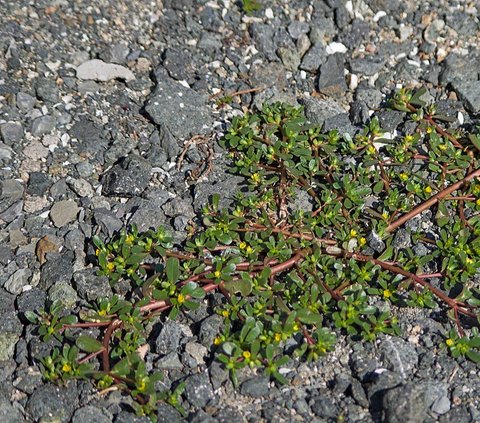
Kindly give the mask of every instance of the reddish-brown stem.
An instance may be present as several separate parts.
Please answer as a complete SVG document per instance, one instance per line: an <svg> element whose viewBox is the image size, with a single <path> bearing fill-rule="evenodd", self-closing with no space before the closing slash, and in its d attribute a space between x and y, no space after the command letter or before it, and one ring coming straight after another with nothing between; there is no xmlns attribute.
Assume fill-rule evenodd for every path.
<svg viewBox="0 0 480 423"><path fill-rule="evenodd" d="M406 222L429 208L452 193L460 188L465 184L475 178L480 176L480 169L478 169L465 176L462 180L455 183L439 192L421 204L392 223L386 228L386 232L391 232Z"/></svg>
<svg viewBox="0 0 480 423"><path fill-rule="evenodd" d="M97 356L98 355L103 353L104 349L103 346L99 351L91 353L86 356L80 360L79 359L78 364L82 364Z"/></svg>
<svg viewBox="0 0 480 423"><path fill-rule="evenodd" d="M457 139L457 138L450 134L446 131L436 122L432 116L426 116L424 118L425 121L434 126L436 131L441 135L445 137L449 140L451 141L454 146L463 150L464 148L461 144Z"/></svg>

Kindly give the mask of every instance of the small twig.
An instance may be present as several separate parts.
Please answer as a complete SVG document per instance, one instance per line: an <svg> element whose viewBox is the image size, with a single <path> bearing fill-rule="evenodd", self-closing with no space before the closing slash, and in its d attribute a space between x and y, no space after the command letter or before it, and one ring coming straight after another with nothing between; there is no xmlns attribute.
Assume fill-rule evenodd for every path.
<svg viewBox="0 0 480 423"><path fill-rule="evenodd" d="M459 181L439 192L418 206L395 221L391 223L385 230L387 232L391 232L403 224L417 215L428 209L436 203L460 188L465 184L475 178L480 176L480 169L477 169Z"/></svg>
<svg viewBox="0 0 480 423"><path fill-rule="evenodd" d="M224 95L224 96L233 97L251 93L261 91L267 88L265 87L254 87L256 88L251 88L237 91L229 94ZM219 92L210 96L209 99L210 100L214 99L222 95L222 91L219 91Z"/></svg>

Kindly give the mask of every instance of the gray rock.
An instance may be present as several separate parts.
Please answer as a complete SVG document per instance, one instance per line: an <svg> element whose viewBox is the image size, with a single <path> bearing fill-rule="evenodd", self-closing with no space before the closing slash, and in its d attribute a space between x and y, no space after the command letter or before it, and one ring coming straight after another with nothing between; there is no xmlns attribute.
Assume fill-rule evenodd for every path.
<svg viewBox="0 0 480 423"><path fill-rule="evenodd" d="M182 329L180 325L174 321L167 319L163 325L155 341L156 348L156 352L163 355L172 352L176 352L179 347L182 334Z"/></svg>
<svg viewBox="0 0 480 423"><path fill-rule="evenodd" d="M182 215L192 218L196 215L193 209L191 201L187 198L183 198L178 196L164 204L162 208L164 212L167 217L174 217Z"/></svg>
<svg viewBox="0 0 480 423"><path fill-rule="evenodd" d="M268 395L269 391L269 378L265 376L257 376L252 378L248 379L241 384L240 391L242 395L246 395L257 398Z"/></svg>
<svg viewBox="0 0 480 423"><path fill-rule="evenodd" d="M127 61L127 56L129 55L130 51L129 47L125 43L121 42L112 45L100 53L100 57L103 61L108 63L125 64Z"/></svg>
<svg viewBox="0 0 480 423"><path fill-rule="evenodd" d="M317 72L322 64L324 64L327 58L327 55L325 47L322 44L318 43L312 46L306 53L303 58L299 67L303 70L313 73Z"/></svg>
<svg viewBox="0 0 480 423"><path fill-rule="evenodd" d="M55 129L56 124L56 120L54 116L47 115L36 118L32 123L31 130L32 135L40 137L41 136L47 134L51 132Z"/></svg>
<svg viewBox="0 0 480 423"><path fill-rule="evenodd" d="M50 102L54 103L58 101L59 95L59 91L55 81L45 78L40 78L36 84L36 91L37 97L41 100Z"/></svg>
<svg viewBox="0 0 480 423"><path fill-rule="evenodd" d="M157 78L157 84L152 94L150 95L145 107L146 112L154 122L165 130L170 132L175 138L187 138L195 134L205 133L211 126L213 119L211 112L207 104L207 97L198 93L191 89L184 86L165 75L160 74Z"/></svg>
<svg viewBox="0 0 480 423"><path fill-rule="evenodd" d="M380 345L379 350L381 358L388 369L393 371L405 379L409 378L411 374L418 364L418 355L414 346L401 338L387 337Z"/></svg>
<svg viewBox="0 0 480 423"><path fill-rule="evenodd" d="M339 411L336 404L332 401L333 400L324 394L320 394L313 397L311 401L311 409L314 414L318 417L326 420L329 419L335 419L339 416Z"/></svg>
<svg viewBox="0 0 480 423"><path fill-rule="evenodd" d="M214 394L213 389L208 377L208 373L201 373L190 376L185 380L186 384L184 395L186 399L191 405L195 407L200 408L204 407L210 400L214 398Z"/></svg>
<svg viewBox="0 0 480 423"><path fill-rule="evenodd" d="M157 423L179 423L184 421L181 414L172 406L164 402L160 402L157 409Z"/></svg>
<svg viewBox="0 0 480 423"><path fill-rule="evenodd" d="M0 361L5 361L9 360L13 358L15 354L15 346L20 337L19 334L1 330L0 333Z"/></svg>
<svg viewBox="0 0 480 423"><path fill-rule="evenodd" d="M344 36L341 38L341 42L349 49L353 49L359 46L368 36L370 29L370 25L366 22L359 19L355 19L351 26L348 30L343 32ZM341 27L347 27L344 23Z"/></svg>
<svg viewBox="0 0 480 423"><path fill-rule="evenodd" d="M167 48L163 54L163 65L168 72L171 77L176 80L187 80L193 72L192 60L191 59L190 52L176 49Z"/></svg>
<svg viewBox="0 0 480 423"><path fill-rule="evenodd" d="M95 210L94 215L95 222L102 228L102 232L106 234L110 237L119 231L123 226L123 224L121 220L115 216L114 212L103 209Z"/></svg>
<svg viewBox="0 0 480 423"><path fill-rule="evenodd" d="M383 240L373 231L367 236L368 246L374 250L379 253L383 252L385 248L385 244Z"/></svg>
<svg viewBox="0 0 480 423"><path fill-rule="evenodd" d="M25 411L32 421L47 421L69 422L78 403L78 392L75 383L70 382L66 387L60 387L50 384L46 384L38 387L28 400L26 406Z"/></svg>
<svg viewBox="0 0 480 423"><path fill-rule="evenodd" d="M212 345L215 338L220 332L223 325L223 318L217 314L213 314L202 321L200 326L199 335L199 340L205 347L210 348Z"/></svg>
<svg viewBox="0 0 480 423"><path fill-rule="evenodd" d="M172 134L162 126L160 126L158 131L154 131L149 138L150 146L147 157L151 164L158 167L164 165L168 161L172 162L180 152L181 149L178 142Z"/></svg>
<svg viewBox="0 0 480 423"><path fill-rule="evenodd" d="M60 254L46 254L47 260L43 265L41 269L40 280L38 287L43 290L47 290L57 281L69 282L71 280L73 273L73 267L74 253L67 250L67 252Z"/></svg>
<svg viewBox="0 0 480 423"><path fill-rule="evenodd" d="M241 186L244 182L244 178L240 176L224 174L223 179L219 178L214 181L212 181L197 183L194 188L194 211L200 211L203 206L211 200L212 196L216 193L220 194L220 208L224 208L229 206L233 200L235 193L241 190Z"/></svg>
<svg viewBox="0 0 480 423"><path fill-rule="evenodd" d="M397 230L392 244L397 248L407 248L411 247L412 243L410 233L406 230L402 228L398 230Z"/></svg>
<svg viewBox="0 0 480 423"><path fill-rule="evenodd" d="M55 202L50 211L50 217L55 226L59 228L64 226L69 223L75 220L80 209L74 200L64 200L62 201Z"/></svg>
<svg viewBox="0 0 480 423"><path fill-rule="evenodd" d="M3 393L0 396L0 421L3 423L20 423L25 422L24 418L19 407L12 405L10 401L5 397Z"/></svg>
<svg viewBox="0 0 480 423"><path fill-rule="evenodd" d="M455 81L456 82L477 81L480 74L480 57L470 55L464 56L452 53L447 56L443 64L444 68L439 80L442 85L446 85Z"/></svg>
<svg viewBox="0 0 480 423"><path fill-rule="evenodd" d="M450 410L451 406L451 402L448 396L445 395L435 400L436 401L432 404L431 409L432 411L437 414L442 415L446 413Z"/></svg>
<svg viewBox="0 0 480 423"><path fill-rule="evenodd" d="M12 158L12 156L14 153L13 149L7 145L3 143L0 143L0 160L10 161Z"/></svg>
<svg viewBox="0 0 480 423"><path fill-rule="evenodd" d="M145 416L137 416L132 412L123 411L117 415L114 421L116 423L151 423L151 421L149 417Z"/></svg>
<svg viewBox="0 0 480 423"><path fill-rule="evenodd" d="M389 109L384 109L379 112L375 115L378 117L381 128L389 132L393 132L403 120L405 116L405 113L400 111Z"/></svg>
<svg viewBox="0 0 480 423"><path fill-rule="evenodd" d="M21 141L23 137L24 133L23 127L21 123L11 122L7 122L7 123L0 125L0 134L5 144L11 146Z"/></svg>
<svg viewBox="0 0 480 423"><path fill-rule="evenodd" d="M411 382L394 388L387 391L383 399L383 403L385 408L385 422L390 423L398 423L402 422L417 423L423 423L428 416L428 411L434 402L447 395L446 384L435 381L428 381L426 382Z"/></svg>
<svg viewBox="0 0 480 423"><path fill-rule="evenodd" d="M317 124L322 127L326 119L333 117L341 113L345 113L345 111L335 100L327 98L328 99L322 99L314 97L306 98L302 101L305 111L305 115L310 122Z"/></svg>
<svg viewBox="0 0 480 423"><path fill-rule="evenodd" d="M138 207L135 207L133 214L130 219L129 222L130 225L134 224L138 226L139 231L145 231L149 229L155 229L159 226L166 223L167 219L161 207L161 203L154 201L143 200Z"/></svg>
<svg viewBox="0 0 480 423"><path fill-rule="evenodd" d="M47 297L45 292L37 288L33 288L24 292L18 296L16 300L17 308L20 313L25 313L26 310L37 311L45 307L45 302Z"/></svg>
<svg viewBox="0 0 480 423"><path fill-rule="evenodd" d="M84 269L74 273L73 276L74 286L80 298L84 299L90 302L95 300L98 298L108 298L112 296L112 291L110 287L108 277L104 276L97 276L94 269Z"/></svg>
<svg viewBox="0 0 480 423"><path fill-rule="evenodd" d="M103 129L98 126L86 117L82 117L79 121L75 123L69 132L69 134L72 138L76 138L79 142L75 144L75 146L79 153L93 155L104 152L108 146L108 141L105 139Z"/></svg>
<svg viewBox="0 0 480 423"><path fill-rule="evenodd" d="M269 61L276 60L275 45L273 41L274 33L274 27L270 25L256 22L249 26L249 32L255 43L257 49L265 55Z"/></svg>
<svg viewBox="0 0 480 423"><path fill-rule="evenodd" d="M23 214L22 213L24 203L23 201L19 201L10 206L0 213L0 220L2 220L7 223L11 222Z"/></svg>
<svg viewBox="0 0 480 423"><path fill-rule="evenodd" d="M104 195L134 196L142 193L148 185L150 178L150 173L152 168L148 161L137 155L131 154L114 166L104 174L102 179L103 187L103 191Z"/></svg>
<svg viewBox="0 0 480 423"><path fill-rule="evenodd" d="M181 370L183 369L183 365L181 361L180 360L178 353L174 352L172 352L157 360L157 361L154 366L158 369L169 370Z"/></svg>
<svg viewBox="0 0 480 423"><path fill-rule="evenodd" d="M101 85L96 83L96 82L91 80L89 81L83 81L78 83L77 89L80 94L83 95L90 93L94 94L99 92L101 88Z"/></svg>
<svg viewBox="0 0 480 423"><path fill-rule="evenodd" d="M127 68L118 64L108 63L98 59L94 59L85 62L78 66L76 70L77 78L85 80L93 80L103 82L109 81L113 79L121 79L127 81L135 79L134 73Z"/></svg>
<svg viewBox="0 0 480 423"><path fill-rule="evenodd" d="M7 179L0 182L0 212L5 212L8 208L16 203L23 198L24 188L22 183L14 179ZM23 201L22 204L23 207Z"/></svg>
<svg viewBox="0 0 480 423"><path fill-rule="evenodd" d="M386 63L386 59L382 57L365 57L363 58L356 58L351 60L350 63L351 72L357 74L361 74L367 76L371 76L382 70Z"/></svg>
<svg viewBox="0 0 480 423"><path fill-rule="evenodd" d="M40 196L45 195L52 185L52 182L50 178L46 173L42 172L31 172L29 175L29 180L28 180L26 192L31 195Z"/></svg>
<svg viewBox="0 0 480 423"><path fill-rule="evenodd" d="M72 418L71 423L111 423L113 420L113 416L107 409L103 408L101 409L91 405L87 405L76 410Z"/></svg>
<svg viewBox="0 0 480 423"><path fill-rule="evenodd" d="M36 102L36 98L28 94L22 92L18 92L16 96L16 104L19 109L24 113L26 113L30 111L34 108Z"/></svg>
<svg viewBox="0 0 480 423"><path fill-rule="evenodd" d="M193 361L194 361L190 367L194 368L195 367L197 366L205 363L205 358L207 355L208 351L206 347L198 343L194 342L188 342L185 346L185 351L188 355L192 357Z"/></svg>
<svg viewBox="0 0 480 423"><path fill-rule="evenodd" d="M19 269L8 279L3 288L10 293L17 295L21 293L23 289L23 287L27 285L32 274L32 271L29 269Z"/></svg>
<svg viewBox="0 0 480 423"><path fill-rule="evenodd" d="M74 288L70 284L66 282L61 281L56 283L49 289L48 294L49 300L53 302L57 300L61 302L66 309L70 309L74 307L78 301L78 297L76 292Z"/></svg>
<svg viewBox="0 0 480 423"><path fill-rule="evenodd" d="M67 183L76 194L80 197L93 197L94 193L94 192L93 188L89 182L82 178L77 178L67 177L66 180Z"/></svg>
<svg viewBox="0 0 480 423"><path fill-rule="evenodd" d="M359 87L356 91L356 100L363 102L371 109L375 109L378 108L383 100L383 96L381 91L368 87Z"/></svg>
<svg viewBox="0 0 480 423"><path fill-rule="evenodd" d="M462 82L458 83L455 81L451 84L467 110L473 113L480 113L480 81Z"/></svg>
<svg viewBox="0 0 480 423"><path fill-rule="evenodd" d="M31 395L39 386L43 384L42 375L39 369L35 366L30 366L19 368L15 373L15 379L13 382L13 386L19 390L26 393Z"/></svg>
<svg viewBox="0 0 480 423"><path fill-rule="evenodd" d="M300 64L301 60L300 56L298 52L295 48L281 47L277 49L277 54L281 60L284 65L286 69L293 72L297 70Z"/></svg>
<svg viewBox="0 0 480 423"><path fill-rule="evenodd" d="M307 34L310 30L310 26L307 22L293 21L288 25L288 31L291 37L295 40L300 38L303 34Z"/></svg>
<svg viewBox="0 0 480 423"><path fill-rule="evenodd" d="M317 83L318 92L334 97L340 97L347 89L344 73L344 59L342 54L334 54L329 56L327 60L320 68L320 74Z"/></svg>

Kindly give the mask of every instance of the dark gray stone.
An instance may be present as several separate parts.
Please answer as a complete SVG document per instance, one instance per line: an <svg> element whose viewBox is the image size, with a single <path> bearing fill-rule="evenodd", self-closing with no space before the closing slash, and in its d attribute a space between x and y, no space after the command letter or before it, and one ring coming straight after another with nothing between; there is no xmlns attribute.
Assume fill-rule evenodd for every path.
<svg viewBox="0 0 480 423"><path fill-rule="evenodd" d="M162 206L162 208L166 216L170 217L174 217L182 215L192 218L196 215L193 209L191 201L187 198L180 197L176 197Z"/></svg>
<svg viewBox="0 0 480 423"><path fill-rule="evenodd" d="M269 391L269 377L263 376L257 376L250 379L248 379L241 384L240 391L242 395L246 395L257 398L268 395Z"/></svg>
<svg viewBox="0 0 480 423"><path fill-rule="evenodd" d="M57 86L54 80L45 78L39 78L36 83L36 94L39 99L43 101L50 102L54 103L58 101L59 97L59 91Z"/></svg>
<svg viewBox="0 0 480 423"><path fill-rule="evenodd" d="M25 113L30 111L34 108L36 101L35 97L32 96L28 94L22 92L18 92L16 96L16 104L19 109L23 112Z"/></svg>
<svg viewBox="0 0 480 423"><path fill-rule="evenodd" d="M293 72L297 70L300 64L301 59L299 54L296 48L281 47L277 49L277 54L281 60L287 70Z"/></svg>
<svg viewBox="0 0 480 423"><path fill-rule="evenodd" d="M71 280L73 273L73 268L74 252L68 251L62 254L47 254L47 260L41 269L40 281L38 287L44 290L48 290L56 281L68 282Z"/></svg>
<svg viewBox="0 0 480 423"><path fill-rule="evenodd" d="M182 330L180 325L174 321L167 319L161 328L160 332L155 340L156 349L156 353L164 355L172 352L176 352L179 347L182 334Z"/></svg>
<svg viewBox="0 0 480 423"><path fill-rule="evenodd" d="M480 113L480 81L462 82L458 83L455 81L451 84L467 110L473 113Z"/></svg>
<svg viewBox="0 0 480 423"><path fill-rule="evenodd" d="M157 423L178 423L183 421L182 415L172 406L164 402L160 402L157 411Z"/></svg>
<svg viewBox="0 0 480 423"><path fill-rule="evenodd" d="M129 47L125 43L119 42L121 43L116 43L110 46L101 52L99 56L105 62L110 63L125 64L127 61L127 56L129 55L130 51Z"/></svg>
<svg viewBox="0 0 480 423"><path fill-rule="evenodd" d="M23 287L27 285L32 274L32 270L23 268L24 269L19 269L12 275L10 277L6 282L4 286L5 290L15 295L21 294Z"/></svg>
<svg viewBox="0 0 480 423"><path fill-rule="evenodd" d="M52 185L52 182L49 176L43 172L33 172L29 174L29 180L28 180L26 192L31 195L41 196L45 194L49 190Z"/></svg>
<svg viewBox="0 0 480 423"><path fill-rule="evenodd" d="M184 395L186 399L191 405L195 407L200 408L204 407L210 400L214 398L214 392L211 384L207 374L205 373L200 373L188 377L185 381L186 385Z"/></svg>
<svg viewBox="0 0 480 423"><path fill-rule="evenodd" d="M187 138L193 135L203 133L210 129L213 117L207 103L207 97L191 89L184 86L165 75L157 75L157 84L155 90L150 96L145 107L145 111L154 122L165 130L168 130L175 138Z"/></svg>
<svg viewBox="0 0 480 423"><path fill-rule="evenodd" d="M31 288L33 289L24 292L17 297L17 308L20 313L24 313L29 310L32 311L37 311L45 307L46 295L44 291L37 288Z"/></svg>
<svg viewBox="0 0 480 423"><path fill-rule="evenodd" d="M201 322L198 336L200 341L205 347L210 348L212 345L215 338L220 332L223 325L223 318L217 314L213 314L205 319Z"/></svg>
<svg viewBox="0 0 480 423"><path fill-rule="evenodd" d="M291 37L295 40L299 38L304 34L308 34L310 30L310 26L307 22L293 21L288 25L288 31Z"/></svg>
<svg viewBox="0 0 480 423"><path fill-rule="evenodd" d="M470 54L466 56L462 56L456 53L450 53L443 63L444 72L441 72L439 80L441 84L446 85L455 81L455 82L478 81L480 74L480 56L474 56Z"/></svg>
<svg viewBox="0 0 480 423"><path fill-rule="evenodd" d="M220 208L225 208L232 203L235 193L241 190L241 186L245 181L243 177L234 175L223 174L223 178L216 178L212 181L197 183L194 188L194 211L200 211L203 206L211 200L212 196L216 193L220 194Z"/></svg>
<svg viewBox="0 0 480 423"><path fill-rule="evenodd" d="M326 62L327 56L325 47L319 43L312 46L306 53L303 57L301 63L299 67L301 69L312 73L316 73L319 69L322 64Z"/></svg>
<svg viewBox="0 0 480 423"><path fill-rule="evenodd" d="M401 338L388 337L380 343L379 351L381 358L385 366L405 379L409 378L416 367L418 363L418 354L414 346Z"/></svg>
<svg viewBox="0 0 480 423"><path fill-rule="evenodd" d="M191 53L187 51L176 49L167 48L163 54L163 65L168 72L171 78L178 80L186 80L193 74L193 69L191 57Z"/></svg>
<svg viewBox="0 0 480 423"><path fill-rule="evenodd" d="M101 409L91 405L88 405L83 407L76 410L72 418L71 423L111 423L113 420L113 415L109 411L105 409Z"/></svg>
<svg viewBox="0 0 480 423"><path fill-rule="evenodd" d="M43 135L47 134L51 132L55 129L56 124L56 120L54 116L47 115L36 118L32 123L31 130L32 135L39 137Z"/></svg>
<svg viewBox="0 0 480 423"><path fill-rule="evenodd" d="M395 110L389 109L384 109L379 112L375 115L378 117L381 128L389 132L393 132L403 120L406 113Z"/></svg>
<svg viewBox="0 0 480 423"><path fill-rule="evenodd" d="M181 150L178 142L170 132L170 131L161 126L158 131L154 131L149 138L150 146L148 151L147 158L152 165L158 167L163 166L168 161L173 162Z"/></svg>
<svg viewBox="0 0 480 423"><path fill-rule="evenodd" d="M32 421L39 421L44 419L55 420L62 422L69 422L78 403L78 394L75 382L71 382L65 387L60 387L50 384L48 384L38 387L28 400L26 406L25 411Z"/></svg>
<svg viewBox="0 0 480 423"><path fill-rule="evenodd" d="M306 118L311 122L317 124L320 126L324 125L326 119L333 117L341 113L345 113L345 111L335 100L327 98L328 99L322 99L314 97L306 98L302 101L304 107L305 113Z"/></svg>
<svg viewBox="0 0 480 423"><path fill-rule="evenodd" d="M368 36L370 30L370 26L365 20L355 19L351 26L348 30L344 32L344 36L341 37L341 41L347 48L352 49L356 48L365 41Z"/></svg>
<svg viewBox="0 0 480 423"><path fill-rule="evenodd" d="M75 220L77 216L80 209L74 200L63 200L61 201L55 202L50 211L50 217L55 226L58 228L62 227Z"/></svg>
<svg viewBox="0 0 480 423"><path fill-rule="evenodd" d="M103 185L103 193L106 195L129 196L133 196L141 194L144 191L148 184L150 179L151 165L146 160L139 156L134 154L132 154L122 160L103 175L102 181Z"/></svg>
<svg viewBox="0 0 480 423"><path fill-rule="evenodd" d="M20 407L14 405L5 397L3 393L0 396L0 421L3 423L21 423L26 421L22 415Z"/></svg>
<svg viewBox="0 0 480 423"><path fill-rule="evenodd" d="M344 59L342 54L335 54L328 57L327 61L320 67L320 74L317 83L317 88L320 93L334 97L341 97L347 89L344 73Z"/></svg>
<svg viewBox="0 0 480 423"><path fill-rule="evenodd" d="M84 269L74 273L73 276L74 286L79 296L88 301L93 301L99 298L110 298L112 295L112 291L110 287L108 277L104 276L97 276L95 269Z"/></svg>
<svg viewBox="0 0 480 423"><path fill-rule="evenodd" d="M122 220L116 217L114 212L107 210L103 209L95 210L94 215L95 222L102 228L102 232L106 234L111 237L120 230L123 226Z"/></svg>
<svg viewBox="0 0 480 423"><path fill-rule="evenodd" d="M398 230L397 230L392 244L397 248L407 248L411 247L412 243L411 237L409 232L402 228Z"/></svg>
<svg viewBox="0 0 480 423"><path fill-rule="evenodd" d="M149 229L155 229L162 225L166 223L167 219L161 207L162 203L154 200L150 201L148 200L143 200L139 202L138 206L133 207L131 211L133 213L129 221L130 225L134 224L138 226L139 231L145 231Z"/></svg>
<svg viewBox="0 0 480 423"><path fill-rule="evenodd" d="M361 74L367 76L371 76L382 70L386 63L386 59L382 57L370 57L366 56L368 57L358 58L352 59L350 62L350 68L352 73L357 74Z"/></svg>
<svg viewBox="0 0 480 423"><path fill-rule="evenodd" d="M74 144L76 150L80 153L92 155L96 155L98 153L103 153L108 147L108 142L105 138L103 129L97 126L97 125L87 118L82 116L79 121L74 124L69 133L72 138L76 138L78 142Z"/></svg>
<svg viewBox="0 0 480 423"><path fill-rule="evenodd" d="M337 406L331 398L324 394L320 394L313 397L310 404L312 412L318 417L324 419L336 419L340 413L340 411Z"/></svg>
<svg viewBox="0 0 480 423"><path fill-rule="evenodd" d="M274 34L274 30L273 26L266 24L255 22L249 26L249 32L255 43L257 50L261 52L266 56L269 61L272 61L276 59L275 49L275 45L273 41Z"/></svg>
<svg viewBox="0 0 480 423"><path fill-rule="evenodd" d="M0 125L0 134L3 140L6 145L12 146L21 141L24 135L24 131L21 123L12 122L8 122Z"/></svg>
<svg viewBox="0 0 480 423"><path fill-rule="evenodd" d="M422 423L427 419L429 409L435 401L446 396L448 392L446 388L446 384L435 381L426 381L424 382L410 382L386 391L383 401L386 423L401 423L405 422L416 423Z"/></svg>

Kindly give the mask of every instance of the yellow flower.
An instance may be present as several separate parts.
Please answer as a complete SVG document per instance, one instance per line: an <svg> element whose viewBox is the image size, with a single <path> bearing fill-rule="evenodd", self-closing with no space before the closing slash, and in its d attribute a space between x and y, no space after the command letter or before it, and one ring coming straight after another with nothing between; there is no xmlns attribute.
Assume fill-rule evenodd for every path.
<svg viewBox="0 0 480 423"><path fill-rule="evenodd" d="M261 177L259 173L257 172L256 172L251 175L251 179L255 184L259 184L261 180Z"/></svg>
<svg viewBox="0 0 480 423"><path fill-rule="evenodd" d="M430 186L426 186L424 189L424 192L428 194L430 194L432 192L432 188Z"/></svg>
<svg viewBox="0 0 480 423"><path fill-rule="evenodd" d="M221 338L217 337L216 337L213 342L216 346L220 345L222 341Z"/></svg>
<svg viewBox="0 0 480 423"><path fill-rule="evenodd" d="M399 177L401 181L405 182L406 181L408 180L409 176L407 173L400 173Z"/></svg>
<svg viewBox="0 0 480 423"><path fill-rule="evenodd" d="M479 197L476 201L476 205L480 207L480 199Z"/></svg>
<svg viewBox="0 0 480 423"><path fill-rule="evenodd" d="M374 154L376 153L376 148L372 145L370 145L367 149L368 153L373 155Z"/></svg>
<svg viewBox="0 0 480 423"><path fill-rule="evenodd" d="M218 270L214 272L214 276L215 278L219 278L221 276L221 272Z"/></svg>
<svg viewBox="0 0 480 423"><path fill-rule="evenodd" d="M294 331L299 331L300 327L298 324L299 323L294 323L293 328Z"/></svg>
<svg viewBox="0 0 480 423"><path fill-rule="evenodd" d="M100 310L98 313L99 316L105 316L107 315L107 311L105 310Z"/></svg>
<svg viewBox="0 0 480 423"><path fill-rule="evenodd" d="M359 240L359 242L360 246L364 246L367 242L366 238L365 237L361 237Z"/></svg>
<svg viewBox="0 0 480 423"><path fill-rule="evenodd" d="M387 212L383 212L382 214L382 218L385 220L387 220L389 218L389 214Z"/></svg>
<svg viewBox="0 0 480 423"><path fill-rule="evenodd" d="M101 251L98 247L95 252L96 256L100 256L99 255Z"/></svg>
<svg viewBox="0 0 480 423"><path fill-rule="evenodd" d="M442 151L443 151L447 150L448 146L447 144L441 144L437 147Z"/></svg>
<svg viewBox="0 0 480 423"><path fill-rule="evenodd" d="M71 365L67 362L68 363L64 363L62 367L62 371L65 373L68 373L72 371L72 369Z"/></svg>
<svg viewBox="0 0 480 423"><path fill-rule="evenodd" d="M179 304L183 304L185 301L185 297L184 295L180 293L177 297L177 300Z"/></svg>
<svg viewBox="0 0 480 423"><path fill-rule="evenodd" d="M280 342L282 340L282 336L281 333L275 333L274 336L274 338L276 342Z"/></svg>
<svg viewBox="0 0 480 423"><path fill-rule="evenodd" d="M133 244L134 239L135 239L134 235L130 234L126 237L125 243L130 245Z"/></svg>
<svg viewBox="0 0 480 423"><path fill-rule="evenodd" d="M355 229L351 229L350 232L350 237L352 237L352 238L356 236L357 235L357 231Z"/></svg>
<svg viewBox="0 0 480 423"><path fill-rule="evenodd" d="M254 250L251 246L247 246L246 251L247 254L251 254L255 251Z"/></svg>
<svg viewBox="0 0 480 423"><path fill-rule="evenodd" d="M468 257L466 259L466 264L468 265L473 263L473 259L472 259Z"/></svg>
<svg viewBox="0 0 480 423"><path fill-rule="evenodd" d="M106 269L110 272L113 272L115 268L115 264L113 262L109 262L106 267L108 268Z"/></svg>
<svg viewBox="0 0 480 423"><path fill-rule="evenodd" d="M405 138L404 138L407 143L409 143L413 142L414 138L412 135L406 135Z"/></svg>
<svg viewBox="0 0 480 423"><path fill-rule="evenodd" d="M455 343L455 341L453 339L449 338L445 341L445 342L448 347L450 347L454 345Z"/></svg>
<svg viewBox="0 0 480 423"><path fill-rule="evenodd" d="M383 293L383 297L387 299L391 297L392 297L393 294L392 293L389 289L384 289Z"/></svg>
<svg viewBox="0 0 480 423"><path fill-rule="evenodd" d="M221 314L224 318L228 318L230 314L231 313L227 310L222 310Z"/></svg>
<svg viewBox="0 0 480 423"><path fill-rule="evenodd" d="M250 360L251 355L250 351L244 351L242 354L244 358L248 360L249 358Z"/></svg>
<svg viewBox="0 0 480 423"><path fill-rule="evenodd" d="M427 126L426 132L429 134L433 132L434 131L433 127L429 126L428 128Z"/></svg>
<svg viewBox="0 0 480 423"><path fill-rule="evenodd" d="M241 249L245 249L247 246L246 242L242 242L239 244L239 248Z"/></svg>

